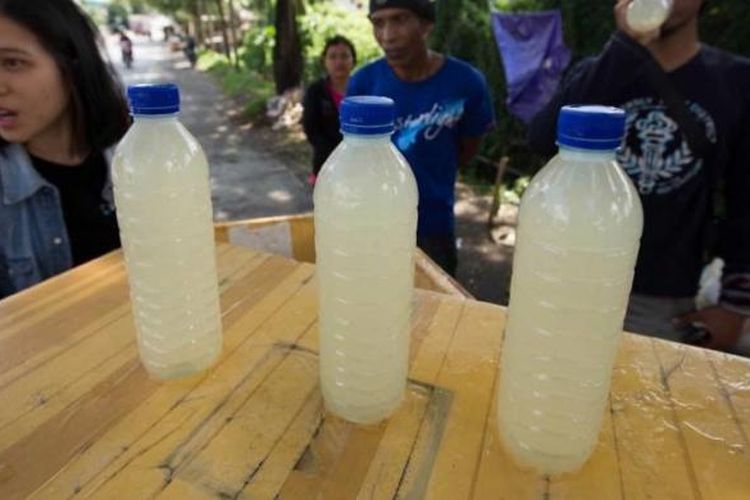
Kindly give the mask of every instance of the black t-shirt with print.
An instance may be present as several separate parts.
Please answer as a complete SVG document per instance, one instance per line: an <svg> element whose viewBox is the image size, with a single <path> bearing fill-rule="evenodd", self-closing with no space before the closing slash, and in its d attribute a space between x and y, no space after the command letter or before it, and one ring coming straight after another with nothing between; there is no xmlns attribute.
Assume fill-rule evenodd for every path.
<svg viewBox="0 0 750 500"><path fill-rule="evenodd" d="M79 265L120 247L119 232L115 212L102 195L107 179L107 163L102 153L92 153L80 165L72 166L60 165L32 156L32 163L39 174L48 182L56 187L59 193L65 222L72 252L73 264Z"/></svg>
<svg viewBox="0 0 750 500"><path fill-rule="evenodd" d="M617 32L599 56L584 60L570 71L553 101L536 117L530 127L529 139L533 149L550 154L554 153L556 119L559 109L565 104L601 104L621 107L627 111L627 127L625 144L618 154L619 161L639 191L644 210L644 228L633 287L633 292L659 296L691 296L695 294L704 259L709 225L714 213L713 199L718 179L722 180L727 211L725 224L720 233L720 254L727 262L726 273L750 273L750 204L745 202L750 194L750 61L705 45L697 55L666 76L681 95L706 134L711 146L700 156L694 153L675 120L670 117L658 92L650 86L644 72L645 64L654 62L646 50L624 35Z"/></svg>

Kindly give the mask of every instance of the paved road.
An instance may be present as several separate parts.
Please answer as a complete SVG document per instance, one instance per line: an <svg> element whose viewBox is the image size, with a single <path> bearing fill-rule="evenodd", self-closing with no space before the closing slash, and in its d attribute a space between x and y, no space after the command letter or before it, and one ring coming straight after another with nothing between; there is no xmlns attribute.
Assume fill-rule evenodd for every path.
<svg viewBox="0 0 750 500"><path fill-rule="evenodd" d="M233 106L208 75L192 70L181 52L170 52L162 42L153 42L142 39L134 39L134 65L129 71L121 64L119 51L115 38L110 36L107 40L111 57L126 84L158 82L174 82L180 86L182 101L181 121L198 139L205 149L210 164L214 213L215 220L230 220L305 212L312 209L311 191L276 158L251 146L243 136L244 131L229 119L228 113Z"/></svg>

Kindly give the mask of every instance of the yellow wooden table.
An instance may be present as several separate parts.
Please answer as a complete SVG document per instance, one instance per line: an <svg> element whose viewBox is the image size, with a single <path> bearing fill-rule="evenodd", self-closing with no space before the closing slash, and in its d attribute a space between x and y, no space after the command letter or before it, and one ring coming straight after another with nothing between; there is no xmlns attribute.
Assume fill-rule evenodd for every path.
<svg viewBox="0 0 750 500"><path fill-rule="evenodd" d="M209 373L165 384L149 379L138 360L122 256L116 252L0 302L0 499L31 496L46 498L232 498L347 499L351 498L604 499L666 498L749 499L750 491L750 363L743 359L627 335L615 369L611 401L595 455L579 473L549 479L517 468L499 445L495 428L494 393L505 311L500 307L434 292L417 292L411 345L411 377L406 401L396 415L378 427L358 427L324 414L317 382L316 293L312 265L224 244L218 247L225 344L221 360Z"/></svg>

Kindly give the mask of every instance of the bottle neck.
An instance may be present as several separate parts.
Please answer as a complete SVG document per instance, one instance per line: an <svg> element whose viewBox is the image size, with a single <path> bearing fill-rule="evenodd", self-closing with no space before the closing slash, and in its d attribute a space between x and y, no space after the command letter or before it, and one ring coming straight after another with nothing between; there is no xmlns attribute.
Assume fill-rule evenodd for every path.
<svg viewBox="0 0 750 500"><path fill-rule="evenodd" d="M570 146L559 145L559 155L562 159L580 162L591 162L614 161L616 158L617 150L592 150L569 147Z"/></svg>
<svg viewBox="0 0 750 500"><path fill-rule="evenodd" d="M171 114L156 114L152 115L142 114L133 114L134 120L140 122L156 122L175 121L178 119L179 113L173 113Z"/></svg>
<svg viewBox="0 0 750 500"><path fill-rule="evenodd" d="M353 144L362 143L385 142L389 142L392 134L392 132L381 134L366 135L350 133L342 132L344 139L349 143L355 143Z"/></svg>

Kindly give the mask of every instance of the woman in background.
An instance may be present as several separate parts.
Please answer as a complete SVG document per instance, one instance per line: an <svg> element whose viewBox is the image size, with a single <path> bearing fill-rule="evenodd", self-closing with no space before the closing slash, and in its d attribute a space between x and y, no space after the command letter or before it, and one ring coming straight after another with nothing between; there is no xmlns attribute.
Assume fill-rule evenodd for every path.
<svg viewBox="0 0 750 500"><path fill-rule="evenodd" d="M342 139L338 114L339 105L345 95L350 75L356 63L356 52L352 43L345 37L337 35L326 41L321 57L326 75L309 86L305 94L303 104L304 108L302 122L307 139L313 147L313 170L308 179L310 184L314 185L320 169L325 161Z"/></svg>

